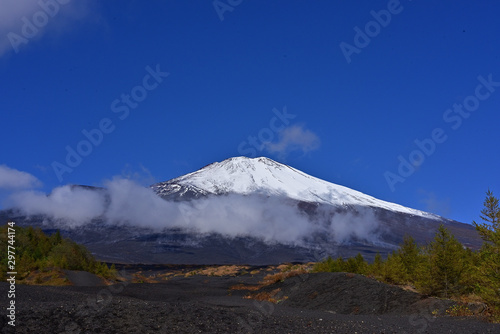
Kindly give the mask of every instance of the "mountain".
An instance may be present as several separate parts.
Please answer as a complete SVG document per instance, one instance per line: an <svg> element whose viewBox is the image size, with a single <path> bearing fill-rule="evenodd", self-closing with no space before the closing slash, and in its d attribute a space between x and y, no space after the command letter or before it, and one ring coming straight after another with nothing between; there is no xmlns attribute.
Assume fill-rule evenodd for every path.
<svg viewBox="0 0 500 334"><path fill-rule="evenodd" d="M199 170L171 180L153 185L152 187L158 195L165 199L182 200L196 199L204 196L234 194L245 195L258 194L268 196L278 196L304 202L345 207L356 206L373 207L426 218L440 220L439 216L377 199L357 191L316 178L291 167L277 162L265 157L256 158L236 157L219 162L213 163Z"/></svg>
<svg viewBox="0 0 500 334"><path fill-rule="evenodd" d="M80 191L74 198L80 200L85 192L100 196L104 209L88 222L71 226L64 219L43 215L27 215L18 210L0 212L0 220L12 219L20 224L40 226L48 232L60 228L63 235L86 245L100 260L129 263L236 264L242 263L258 265L285 262L317 261L327 256L352 256L360 252L369 260L377 253L388 254L401 243L405 234L410 234L421 244L432 240L439 225L443 224L465 245L472 248L480 247L481 241L473 227L432 214L377 199L357 191L316 178L291 167L263 157L257 158L235 157L203 167L199 170L171 180L152 185L150 190L111 186L107 189L79 186L72 186L69 191ZM65 196L68 191L59 193L57 197Z"/></svg>

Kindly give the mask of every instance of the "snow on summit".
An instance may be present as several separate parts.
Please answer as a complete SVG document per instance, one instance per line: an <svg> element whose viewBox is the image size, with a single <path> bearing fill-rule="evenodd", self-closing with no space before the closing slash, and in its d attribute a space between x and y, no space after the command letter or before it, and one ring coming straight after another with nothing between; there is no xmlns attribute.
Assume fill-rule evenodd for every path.
<svg viewBox="0 0 500 334"><path fill-rule="evenodd" d="M243 195L258 194L269 196L277 195L297 200L315 203L329 204L335 206L356 205L382 208L393 211L430 218L440 218L435 215L396 204L380 200L349 188L331 183L309 175L298 170L265 157L252 158L242 157L234 157L223 161L213 163L199 170L171 180L153 185L152 188L161 196L188 189L204 195L212 194L219 195L234 193Z"/></svg>

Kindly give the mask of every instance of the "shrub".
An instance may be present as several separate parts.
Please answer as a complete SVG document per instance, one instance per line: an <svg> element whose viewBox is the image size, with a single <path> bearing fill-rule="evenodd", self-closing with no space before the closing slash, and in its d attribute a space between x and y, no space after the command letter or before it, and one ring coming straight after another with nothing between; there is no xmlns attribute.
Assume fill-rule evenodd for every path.
<svg viewBox="0 0 500 334"><path fill-rule="evenodd" d="M116 270L113 265L111 269L104 263L96 261L89 251L85 247L74 242L68 239L63 239L58 231L49 237L39 228L34 228L30 226L26 228L15 226L15 233L16 269L19 279L21 280L28 276L30 272L37 270L43 270L47 268L54 270L60 269L79 270L83 270L108 278L112 278L116 276ZM0 227L0 249L7 249L8 242L7 233L8 225ZM3 268L0 272L0 278L4 280L8 262L7 252L0 252L0 264Z"/></svg>

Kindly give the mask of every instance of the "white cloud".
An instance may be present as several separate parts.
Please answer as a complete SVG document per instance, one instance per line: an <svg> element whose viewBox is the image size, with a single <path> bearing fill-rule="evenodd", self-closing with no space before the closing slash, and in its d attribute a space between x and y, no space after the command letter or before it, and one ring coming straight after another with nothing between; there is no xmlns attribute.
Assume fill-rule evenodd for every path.
<svg viewBox="0 0 500 334"><path fill-rule="evenodd" d="M19 192L10 196L7 203L9 208L14 208L27 215L45 215L56 221L61 226L75 227L85 225L95 218L102 218L106 224L128 225L160 231L166 228L180 228L190 231L207 234L216 233L230 237L251 236L269 243L277 242L287 244L302 245L316 235L331 235L336 242L341 243L353 238L377 241L378 221L371 212L345 213L335 213L332 217L332 212L327 210L313 220L284 198L253 195L243 196L234 194L225 196L212 196L189 202L179 202L167 201L157 196L151 188L142 186L131 180L116 178L105 183L106 190L92 189L75 186L64 186L54 189L50 195L32 191Z"/></svg>
<svg viewBox="0 0 500 334"><path fill-rule="evenodd" d="M379 237L378 234L380 227L380 223L373 213L370 209L364 210L358 207L358 214L349 213L349 212L334 216L331 220L330 228L336 242L341 243L351 240L353 238L360 240L377 241Z"/></svg>
<svg viewBox="0 0 500 334"><path fill-rule="evenodd" d="M276 142L270 142L265 144L266 150L271 153L277 153L284 156L293 151L299 151L306 153L318 149L320 145L320 139L316 134L300 125L295 125L284 128L279 134L279 140Z"/></svg>
<svg viewBox="0 0 500 334"><path fill-rule="evenodd" d="M67 186L69 185L56 188L48 196L41 192L29 191L18 192L10 196L7 201L7 207L17 208L23 213L29 215L45 215L58 220L63 219L68 224L73 226L88 222L93 218L101 216L104 212L105 208L105 198L103 193L79 187Z"/></svg>
<svg viewBox="0 0 500 334"><path fill-rule="evenodd" d="M21 50L33 40L39 38L49 31L60 33L66 33L72 23L88 15L93 1L47 0L0 0L0 56L10 51L17 51Z"/></svg>
<svg viewBox="0 0 500 334"><path fill-rule="evenodd" d="M243 196L233 195L210 197L186 204L182 202L182 215L183 221L179 221L180 226L203 233L217 233L231 237L240 236L252 236L270 243L278 242L288 244L301 244L303 238L307 237L316 231L315 227L304 214L300 213L297 208L285 203L284 199L277 197Z"/></svg>
<svg viewBox="0 0 500 334"><path fill-rule="evenodd" d="M5 165L0 165L0 189L10 189L8 190L17 189L25 189L37 187L41 186L41 182L34 176L28 173L13 169Z"/></svg>
<svg viewBox="0 0 500 334"><path fill-rule="evenodd" d="M180 219L180 213L176 204L164 200L158 196L154 192L151 188L142 186L133 181L119 178L116 178L111 181L107 181L105 185L108 191L110 203L104 215L105 219L112 223L119 224L127 224L136 226L160 229L177 226Z"/></svg>

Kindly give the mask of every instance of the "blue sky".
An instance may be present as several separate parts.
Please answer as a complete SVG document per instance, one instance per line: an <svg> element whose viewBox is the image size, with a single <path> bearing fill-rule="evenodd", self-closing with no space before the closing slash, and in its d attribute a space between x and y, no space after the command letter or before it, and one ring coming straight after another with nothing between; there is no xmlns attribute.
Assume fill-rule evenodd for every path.
<svg viewBox="0 0 500 334"><path fill-rule="evenodd" d="M237 0L203 1L26 1L0 0L0 127L0 198L27 187L45 191L66 184L100 185L117 175L129 177L145 185L170 179L233 156L267 156L317 177L364 192L378 198L438 214L467 223L477 220L487 188L500 196L499 112L500 94L498 2L414 1L241 1Z"/></svg>

